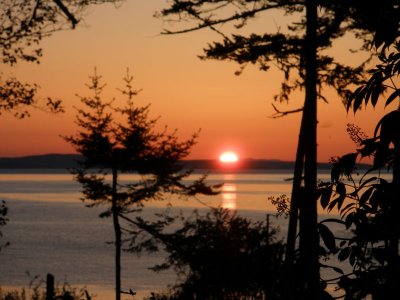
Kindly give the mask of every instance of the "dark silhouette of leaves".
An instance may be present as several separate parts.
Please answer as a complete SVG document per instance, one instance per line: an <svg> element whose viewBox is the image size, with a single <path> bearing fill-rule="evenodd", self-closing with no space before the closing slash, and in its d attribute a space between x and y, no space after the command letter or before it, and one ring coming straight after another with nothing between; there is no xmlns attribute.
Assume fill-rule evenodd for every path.
<svg viewBox="0 0 400 300"><path fill-rule="evenodd" d="M165 215L157 221L152 222L136 219L135 226L142 229L143 238L132 241L130 250L135 252L160 250L160 244L168 254L165 262L155 266L152 270L159 271L172 268L180 275L178 281L166 295L158 295L159 299L258 299L267 297L269 299L279 299L277 288L282 264L283 244L276 240L277 229L272 226L267 222L253 222L230 211L222 209L213 209L203 216L195 212L192 217L184 218L177 217L171 224L170 219L165 219Z"/></svg>
<svg viewBox="0 0 400 300"><path fill-rule="evenodd" d="M336 245L335 238L333 234L329 228L325 225L321 223L319 223L318 226L319 233L326 247L332 252L334 252L336 249Z"/></svg>

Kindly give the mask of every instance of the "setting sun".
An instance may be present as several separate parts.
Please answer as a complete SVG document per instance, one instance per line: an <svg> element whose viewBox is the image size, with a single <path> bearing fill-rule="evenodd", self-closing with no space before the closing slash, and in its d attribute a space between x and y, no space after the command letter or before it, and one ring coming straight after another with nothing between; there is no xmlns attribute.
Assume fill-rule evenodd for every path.
<svg viewBox="0 0 400 300"><path fill-rule="evenodd" d="M231 151L227 151L222 153L219 158L220 162L225 163L234 163L238 161L238 157L237 154Z"/></svg>

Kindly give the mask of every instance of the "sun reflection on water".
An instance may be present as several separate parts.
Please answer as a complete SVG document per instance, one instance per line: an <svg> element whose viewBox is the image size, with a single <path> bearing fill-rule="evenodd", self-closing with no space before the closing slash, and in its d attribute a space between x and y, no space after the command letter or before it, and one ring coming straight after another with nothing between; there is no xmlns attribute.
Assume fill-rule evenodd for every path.
<svg viewBox="0 0 400 300"><path fill-rule="evenodd" d="M235 210L236 210L237 206L236 197L236 185L231 183L225 183L222 187L221 196L222 194L222 208L226 209Z"/></svg>

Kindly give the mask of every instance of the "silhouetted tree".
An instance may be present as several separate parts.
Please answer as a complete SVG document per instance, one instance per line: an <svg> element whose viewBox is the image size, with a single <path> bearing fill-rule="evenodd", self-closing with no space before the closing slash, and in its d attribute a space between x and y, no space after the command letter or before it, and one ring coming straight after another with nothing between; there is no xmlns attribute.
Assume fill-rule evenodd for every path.
<svg viewBox="0 0 400 300"><path fill-rule="evenodd" d="M200 193L213 195L218 192L212 187L208 186L204 183L205 177L200 178L189 185L184 185L181 181L192 173L188 170L182 170L178 162L187 156L197 137L197 133L187 140L180 143L175 131L169 133L166 128L158 133L155 128L157 119L149 119L149 106L137 106L133 98L140 92L133 89L132 82L133 78L128 74L124 79L125 87L121 92L127 99L126 105L119 108L112 106L113 101L107 102L102 99L102 93L104 85L100 82L101 78L95 73L90 79L89 89L94 93L90 97L79 97L85 108L79 109L76 121L80 129L79 133L66 138L83 157L82 167L74 171L77 180L83 187L84 201L89 201L88 207L102 205L108 208L99 216L104 217L112 217L115 241L115 275L116 299L120 300L121 288L121 252L123 228L121 220L129 220L129 215L139 211L146 201L163 199L165 193L178 194L184 196L192 196ZM120 175L127 172L132 172L140 175L140 180L126 183L120 181Z"/></svg>
<svg viewBox="0 0 400 300"><path fill-rule="evenodd" d="M364 63L357 67L347 66L338 62L324 51L332 47L334 40L350 32L363 41L363 49L369 49L373 41L377 45L388 44L394 37L386 32L397 32L399 25L399 9L397 1L389 1L382 3L365 3L365 1L341 1L329 2L308 0L297 2L286 0L225 1L189 0L174 0L168 9L161 10L161 16L165 17L176 16L175 21L190 20L196 24L191 27L164 32L168 33L184 33L206 28L210 28L222 36L222 41L209 44L205 51L203 58L235 61L240 64L242 69L249 63L258 64L262 70L268 70L273 63L285 74L280 93L274 98L285 102L294 90L305 88L305 98L297 151L293 185L286 257L288 268L288 284L284 289L289 293L288 297L298 297L297 291L305 298L315 299L320 298L318 253L319 245L317 217L317 105L317 99L327 100L322 93L322 87L329 86L334 88L345 101L351 94L351 88L363 82ZM248 20L265 12L277 12L279 9L288 15L300 17L288 24L287 28L272 34L267 33L261 34L252 33L246 36L239 32L230 35L220 32L220 25L232 22L237 29L244 27ZM298 274L293 269L297 229L298 211L300 220ZM297 277L296 287L290 288L289 282L294 282ZM277 110L278 116L288 113ZM395 16L388 22L387 16ZM390 26L394 24L395 30Z"/></svg>
<svg viewBox="0 0 400 300"><path fill-rule="evenodd" d="M345 299L365 299L368 295L374 299L387 299L392 297L398 288L398 281L400 277L400 262L399 251L400 228L398 220L399 212L399 179L400 135L398 129L400 125L400 111L396 110L385 115L378 124L373 137L369 138L354 125L349 127L349 132L360 148L356 152L347 154L335 159L331 173L331 182L321 184L320 188L321 200L321 205L330 212L336 208L342 218L325 220L326 223L333 222L342 224L348 232L348 237L335 236L325 228L324 241L328 248L328 253L337 255L338 261L348 261L353 271L346 274L341 270L335 269L341 274L336 282L345 292ZM356 160L367 156L373 156L373 166L361 176L358 175ZM392 170L392 181L387 181L382 173L388 174L383 169ZM335 240L341 241L338 246Z"/></svg>
<svg viewBox="0 0 400 300"><path fill-rule="evenodd" d="M349 127L350 136L357 144L359 148L357 152L344 155L336 160L332 170L332 181L321 187L321 203L327 210L338 209L341 215L341 220L333 220L337 222L342 222L346 229L353 230L353 234L349 240L341 242L338 248L334 247L330 250L337 255L340 261L349 261L354 273L341 276L338 283L346 292L346 299L364 299L367 295L371 295L373 299L388 299L397 292L400 275L400 263L399 250L400 228L398 219L400 212L399 198L400 200L400 90L396 85L396 79L400 74L400 44L396 39L383 45L383 49L379 57L380 61L370 72L370 77L368 81L357 89L348 104L348 109L352 109L356 112L363 103L375 106L380 98L384 96L386 106L398 100L398 109L388 113L378 122L373 137L369 138L356 126ZM358 181L354 177L356 162L358 157L362 157L373 156L373 166ZM383 169L391 170L392 176L391 182L380 176Z"/></svg>
<svg viewBox="0 0 400 300"><path fill-rule="evenodd" d="M189 217L164 214L162 218L151 222L138 218L132 221L136 230L131 242L130 251L138 253L145 251L153 252L163 250L168 254L165 262L153 267L154 271L158 272L168 269L174 269L179 276L179 280L167 294L153 295L154 299L202 299L206 300L217 299L279 299L278 284L282 267L284 247L283 243L277 240L276 234L278 229L269 224L269 220L262 222L254 222L242 217L231 211L219 208L214 208L202 216L196 211Z"/></svg>
<svg viewBox="0 0 400 300"><path fill-rule="evenodd" d="M21 61L39 63L42 54L42 50L39 45L43 37L49 36L55 32L65 29L70 25L73 29L77 25L84 10L88 5L109 2L117 3L121 0L91 0L85 1L75 0L66 2L61 0L46 1L36 0L20 0L14 1L4 0L0 2L0 63L12 66ZM39 87L37 84L24 83L20 81L15 77L3 78L3 74L0 74L0 116L4 113L11 113L18 118L23 118L30 115L29 108L37 108L55 113L65 112L60 100L47 97L45 105L38 104L37 94ZM7 210L5 202L3 200L0 215L5 214ZM4 217L1 225L5 224Z"/></svg>
<svg viewBox="0 0 400 300"><path fill-rule="evenodd" d="M121 0L74 0L70 1L56 0L43 1L41 0L18 0L14 1L4 0L0 4L0 59L1 63L12 66L21 61L38 63L43 54L40 44L43 38L49 36L58 31L64 30L68 28L75 28L84 14L85 9L91 5L110 2L115 3L121 2ZM29 115L29 108L38 105L37 93L39 86L34 84L20 82L17 78L12 77L4 79L1 73L0 80L0 115L4 112L10 112L21 118ZM45 106L40 105L40 109L48 109L51 111L63 111L60 100L47 97Z"/></svg>

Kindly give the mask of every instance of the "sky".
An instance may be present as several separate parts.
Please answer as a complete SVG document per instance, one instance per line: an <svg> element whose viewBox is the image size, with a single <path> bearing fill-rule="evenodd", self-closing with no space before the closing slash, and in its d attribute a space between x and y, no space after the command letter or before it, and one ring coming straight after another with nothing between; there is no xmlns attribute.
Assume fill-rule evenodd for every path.
<svg viewBox="0 0 400 300"><path fill-rule="evenodd" d="M18 120L7 114L0 115L0 157L7 157L55 153L74 153L74 149L61 137L76 133L77 128L74 122L80 96L91 95L87 89L88 78L96 69L106 86L104 95L106 99L121 99L118 89L123 86L122 79L128 69L134 77L135 88L142 90L136 100L139 105L151 104L151 117L160 117L158 123L161 128L166 125L172 130L177 129L182 140L189 138L191 134L201 129L200 136L188 159L215 159L225 150L235 151L240 158L294 160L297 144L301 114L294 114L278 119L270 118L273 113L273 96L278 93L282 75L273 69L267 72L261 71L255 66L248 66L240 76L234 75L240 65L226 61L202 60L198 58L207 43L220 39L213 31L205 30L179 35L160 35L161 31L169 25L152 15L166 5L163 0L129 0L117 8L111 5L92 6L86 13L86 17L75 30L62 31L44 39L42 44L44 55L40 64L20 63L13 67L2 66L3 75L12 75L23 81L39 83L41 97L49 96L62 99L67 112L60 116L36 110L29 119ZM346 123L353 123L361 127L367 135L372 136L376 123L384 114L383 104L374 109L370 108L358 112L356 116L351 112L347 113L339 98L331 91L327 91L329 103L320 102L318 109L318 160L325 163L333 156L338 156L355 150L355 146L346 133ZM273 29L285 25L279 16L272 15L268 17L259 17L249 23L249 30L261 31L265 28ZM356 60L348 50L352 42L344 38L333 51L345 61ZM275 103L282 111L301 107L305 96L296 92L291 98L289 103Z"/></svg>

